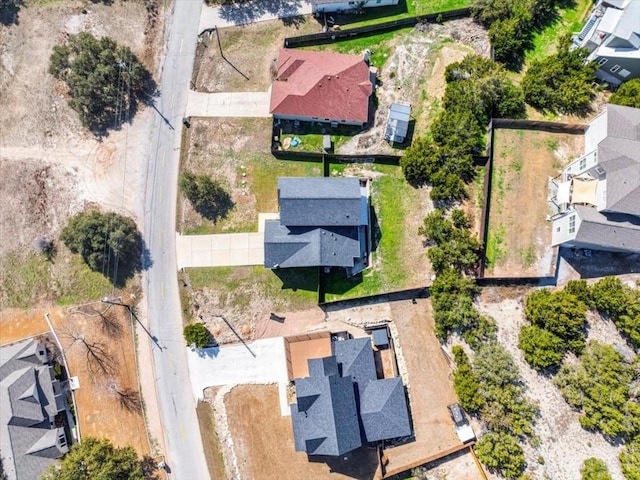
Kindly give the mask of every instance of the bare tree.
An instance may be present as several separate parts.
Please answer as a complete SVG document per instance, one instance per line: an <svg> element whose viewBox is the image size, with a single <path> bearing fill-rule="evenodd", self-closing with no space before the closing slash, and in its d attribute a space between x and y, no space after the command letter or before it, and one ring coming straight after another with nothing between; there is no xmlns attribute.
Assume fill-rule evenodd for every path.
<svg viewBox="0 0 640 480"><path fill-rule="evenodd" d="M73 333L67 335L73 339L72 345L78 342L85 348L87 357L87 367L90 373L97 374L110 374L115 372L115 359L111 356L107 346L99 342L91 342L86 339L84 335Z"/></svg>
<svg viewBox="0 0 640 480"><path fill-rule="evenodd" d="M107 335L113 338L120 338L122 335L122 326L115 310L110 306L102 312L94 310L100 318L102 331Z"/></svg>
<svg viewBox="0 0 640 480"><path fill-rule="evenodd" d="M120 390L116 390L116 391L120 405L126 410L132 413L139 413L141 410L141 402L139 393L131 389L127 388Z"/></svg>

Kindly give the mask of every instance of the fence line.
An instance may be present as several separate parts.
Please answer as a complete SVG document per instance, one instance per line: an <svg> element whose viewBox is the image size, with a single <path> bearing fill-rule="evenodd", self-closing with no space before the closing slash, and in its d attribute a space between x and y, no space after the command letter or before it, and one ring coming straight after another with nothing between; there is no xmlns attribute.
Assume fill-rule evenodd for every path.
<svg viewBox="0 0 640 480"><path fill-rule="evenodd" d="M557 122L541 121L517 119L501 118L492 119L494 129L495 128L510 129L519 129L543 131L551 133L584 134L589 125L583 124L574 124Z"/></svg>
<svg viewBox="0 0 640 480"><path fill-rule="evenodd" d="M284 48L292 48L331 43L354 38L374 35L380 33L397 30L402 28L413 27L420 23L436 23L449 20L468 17L470 14L470 7L445 11L424 15L417 16L355 28L318 33L284 38Z"/></svg>

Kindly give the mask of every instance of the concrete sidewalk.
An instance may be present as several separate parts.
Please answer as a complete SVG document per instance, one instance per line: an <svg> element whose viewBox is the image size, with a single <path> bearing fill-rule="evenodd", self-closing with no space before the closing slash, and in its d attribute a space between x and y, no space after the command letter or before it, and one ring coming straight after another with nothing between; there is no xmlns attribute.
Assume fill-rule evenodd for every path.
<svg viewBox="0 0 640 480"><path fill-rule="evenodd" d="M194 397L202 400L204 389L215 386L246 384L267 384L274 383L278 384L281 410L283 416L290 414L287 398L287 391L288 379L284 341L282 337L263 339L245 344L224 345L220 347L201 349L190 349L187 354L191 381Z"/></svg>
<svg viewBox="0 0 640 480"><path fill-rule="evenodd" d="M256 0L244 3L237 3L212 7L203 4L200 21L199 33L215 27L222 28L239 25L243 25L256 22L273 20L301 15L311 14L312 10L311 4L307 1L293 0L295 1L284 2L277 0Z"/></svg>
<svg viewBox="0 0 640 480"><path fill-rule="evenodd" d="M264 92L237 92L209 93L189 91L185 117L269 117L270 97L270 91Z"/></svg>

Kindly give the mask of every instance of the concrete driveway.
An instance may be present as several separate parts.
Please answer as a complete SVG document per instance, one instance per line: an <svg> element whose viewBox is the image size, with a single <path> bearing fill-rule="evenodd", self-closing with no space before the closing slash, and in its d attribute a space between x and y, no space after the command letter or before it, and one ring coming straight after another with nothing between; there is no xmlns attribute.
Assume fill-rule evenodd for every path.
<svg viewBox="0 0 640 480"><path fill-rule="evenodd" d="M199 32L216 27L221 28L239 25L243 25L255 22L273 20L280 18L285 18L308 14L312 12L311 4L307 1L296 0L292 1L272 0L254 0L252 1L235 3L214 7L203 5L200 20L200 27Z"/></svg>
<svg viewBox="0 0 640 480"><path fill-rule="evenodd" d="M247 384L278 384L281 410L282 416L290 414L287 393L288 378L286 364L286 358L284 341L282 337L257 340L251 343L231 345L204 349L193 349L188 352L188 361L193 392L195 398L202 399L204 390L209 387L216 386Z"/></svg>
<svg viewBox="0 0 640 480"><path fill-rule="evenodd" d="M207 235L176 235L176 252L178 269L193 267L212 267L260 265L264 264L264 233L252 233L221 234Z"/></svg>
<svg viewBox="0 0 640 480"><path fill-rule="evenodd" d="M264 92L237 92L209 93L189 91L186 113L186 117L269 117L270 95L270 91Z"/></svg>

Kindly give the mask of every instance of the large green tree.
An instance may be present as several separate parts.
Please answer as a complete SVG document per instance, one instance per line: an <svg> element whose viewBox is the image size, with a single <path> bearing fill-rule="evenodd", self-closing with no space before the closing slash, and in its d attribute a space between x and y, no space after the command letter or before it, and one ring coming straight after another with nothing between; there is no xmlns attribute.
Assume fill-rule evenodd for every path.
<svg viewBox="0 0 640 480"><path fill-rule="evenodd" d="M615 324L620 331L636 349L640 347L640 290L632 288L624 284L616 277L609 276L602 279L590 287L590 292L593 304L599 312L609 317Z"/></svg>
<svg viewBox="0 0 640 480"><path fill-rule="evenodd" d="M569 37L565 37L560 43L557 53L533 62L527 70L522 82L525 101L536 109L553 113L578 114L584 114L589 110L591 102L595 98L594 83L594 75L597 65L593 62L585 62L589 52L585 49L579 48L571 50L571 41Z"/></svg>
<svg viewBox="0 0 640 480"><path fill-rule="evenodd" d="M631 442L620 452L619 457L622 467L623 474L627 480L640 480L640 437L638 437Z"/></svg>
<svg viewBox="0 0 640 480"><path fill-rule="evenodd" d="M132 447L116 448L107 439L83 438L81 443L72 446L68 454L64 456L59 463L50 467L43 476L42 480L144 480L142 464Z"/></svg>
<svg viewBox="0 0 640 480"><path fill-rule="evenodd" d="M132 219L113 212L102 213L96 209L79 213L72 217L61 233L61 241L74 253L79 253L90 268L95 271L100 272L119 286L141 268L142 240L135 223Z"/></svg>
<svg viewBox="0 0 640 480"><path fill-rule="evenodd" d="M610 96L609 102L617 105L628 106L636 108L640 108L640 78L635 78L622 84L614 94Z"/></svg>
<svg viewBox="0 0 640 480"><path fill-rule="evenodd" d="M536 370L542 370L560 365L564 357L565 351L564 341L553 333L536 325L523 327L520 332L518 346L523 351L525 360Z"/></svg>
<svg viewBox="0 0 640 480"><path fill-rule="evenodd" d="M69 104L79 115L82 124L94 133L102 133L109 128L118 127L134 113L138 101L153 89L153 82L150 74L139 60L128 47L119 45L109 37L96 38L88 32L82 32L68 36L65 44L54 46L50 59L49 72L56 77L66 82L71 97Z"/></svg>
<svg viewBox="0 0 640 480"><path fill-rule="evenodd" d="M209 331L206 326L201 323L194 323L186 326L183 331L183 335L188 346L193 345L197 348L203 348L210 344L211 339L211 335Z"/></svg>

